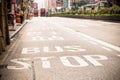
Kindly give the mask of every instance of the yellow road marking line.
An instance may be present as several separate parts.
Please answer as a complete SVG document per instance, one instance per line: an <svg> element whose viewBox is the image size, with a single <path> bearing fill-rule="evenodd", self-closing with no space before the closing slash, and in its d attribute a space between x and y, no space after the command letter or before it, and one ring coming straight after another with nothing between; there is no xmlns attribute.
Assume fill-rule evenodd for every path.
<svg viewBox="0 0 120 80"><path fill-rule="evenodd" d="M7 55L6 53L4 57L1 61L0 59L0 65L3 64L9 55L9 52L12 51L17 43L16 40L10 47L8 51L7 50Z"/></svg>

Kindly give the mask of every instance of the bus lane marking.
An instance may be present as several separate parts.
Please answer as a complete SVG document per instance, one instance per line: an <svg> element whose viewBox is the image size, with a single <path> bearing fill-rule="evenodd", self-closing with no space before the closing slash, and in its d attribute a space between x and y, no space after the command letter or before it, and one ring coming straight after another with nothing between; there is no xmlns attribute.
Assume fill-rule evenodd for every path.
<svg viewBox="0 0 120 80"><path fill-rule="evenodd" d="M40 53L40 49L37 47L33 47L35 48L23 48L22 50L22 54L31 54L36 53Z"/></svg>
<svg viewBox="0 0 120 80"><path fill-rule="evenodd" d="M59 46L58 46L53 47L57 50L53 51L51 51L49 47L43 47L43 51L49 53L50 52L54 53L63 52L65 51Z"/></svg>
<svg viewBox="0 0 120 80"><path fill-rule="evenodd" d="M58 40L62 40L63 42L64 38L63 37L57 36L50 36L46 37L40 36L34 36L33 38L32 36L32 41L51 41Z"/></svg>
<svg viewBox="0 0 120 80"><path fill-rule="evenodd" d="M50 46L45 46L41 48L37 47L31 47L23 48L21 53L24 54L35 54L33 53L38 54L42 52L40 51L47 53L56 53L67 52L65 51L70 52L77 52L75 53L80 52L84 52L87 50L83 48L80 47L82 46L78 46L74 45L72 46L62 46L64 47L59 46L49 47Z"/></svg>
<svg viewBox="0 0 120 80"><path fill-rule="evenodd" d="M105 65L99 62L101 61L105 61L108 60L108 57L107 57L103 55L82 55L82 57L78 56L63 56L59 57L59 58L54 56L46 57L41 57L27 58L18 58L10 60L10 62L15 64L15 67L14 65L12 66L8 65L7 68L7 69L18 70L31 69L32 65L29 63L28 62L28 61L32 62L30 61L35 61L33 62L37 61L35 60L40 61L41 67L45 69L50 69L55 67L57 66L52 66L51 64L55 61L56 63L56 60L60 60L60 64L61 62L64 67L76 68L80 68L90 66L92 64L94 65L92 66L98 67L102 67ZM70 61L73 60L77 62L79 64L75 64ZM51 60L54 60L52 59L57 59L55 60L51 62ZM84 60L85 59L87 60Z"/></svg>

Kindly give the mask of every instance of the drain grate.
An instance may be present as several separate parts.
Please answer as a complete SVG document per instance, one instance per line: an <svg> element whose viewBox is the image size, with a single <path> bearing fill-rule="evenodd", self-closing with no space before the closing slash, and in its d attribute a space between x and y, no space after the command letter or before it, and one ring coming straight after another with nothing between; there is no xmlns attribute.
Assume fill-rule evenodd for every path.
<svg viewBox="0 0 120 80"><path fill-rule="evenodd" d="M2 65L0 65L0 69L8 68L6 67L9 65L6 64Z"/></svg>

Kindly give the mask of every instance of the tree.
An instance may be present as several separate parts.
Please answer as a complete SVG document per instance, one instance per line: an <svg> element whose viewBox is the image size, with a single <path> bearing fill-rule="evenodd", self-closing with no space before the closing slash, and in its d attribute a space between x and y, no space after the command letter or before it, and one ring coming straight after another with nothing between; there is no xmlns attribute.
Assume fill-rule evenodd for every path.
<svg viewBox="0 0 120 80"><path fill-rule="evenodd" d="M119 0L107 0L109 5L112 5L110 4L115 5L116 5L120 6L120 4Z"/></svg>

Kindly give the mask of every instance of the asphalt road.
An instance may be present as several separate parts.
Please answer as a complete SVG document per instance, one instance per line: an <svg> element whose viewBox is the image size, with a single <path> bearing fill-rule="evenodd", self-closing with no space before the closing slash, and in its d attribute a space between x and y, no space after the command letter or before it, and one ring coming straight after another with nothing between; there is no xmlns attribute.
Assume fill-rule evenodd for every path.
<svg viewBox="0 0 120 80"><path fill-rule="evenodd" d="M11 47L9 49L6 53L6 55L4 59L3 60L3 64L0 68L0 80L120 80L120 46L120 23L116 23L101 21L88 20L80 19L62 18L56 17L41 17L37 18L37 17L32 19L12 41Z"/></svg>

